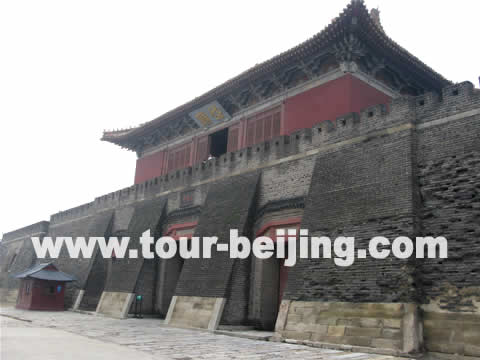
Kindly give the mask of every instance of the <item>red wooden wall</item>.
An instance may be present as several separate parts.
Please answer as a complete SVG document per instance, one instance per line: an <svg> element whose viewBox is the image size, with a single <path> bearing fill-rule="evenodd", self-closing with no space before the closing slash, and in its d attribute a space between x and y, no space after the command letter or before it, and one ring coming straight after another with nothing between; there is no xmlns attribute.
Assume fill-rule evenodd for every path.
<svg viewBox="0 0 480 360"><path fill-rule="evenodd" d="M242 147L251 146L271 139L282 134L281 127L281 107L279 106L275 108L258 114L251 117L246 120L246 141Z"/></svg>
<svg viewBox="0 0 480 360"><path fill-rule="evenodd" d="M349 74L340 78L329 82L290 98L285 101L285 128L284 133L289 134L296 130L305 128L309 128L318 123L327 120L334 120L338 117L351 112L357 112L369 106L388 103L390 97L355 77Z"/></svg>
<svg viewBox="0 0 480 360"><path fill-rule="evenodd" d="M192 143L188 143L175 147L168 151L168 161L167 172L182 168L189 167L192 163Z"/></svg>
<svg viewBox="0 0 480 360"><path fill-rule="evenodd" d="M36 310L54 310L63 311L64 309L65 282L50 281L35 279L24 279L20 287L17 302L17 308ZM27 294L26 287L28 283L31 286ZM57 286L61 286L61 291L57 293ZM53 287L53 293L50 293L50 287Z"/></svg>
<svg viewBox="0 0 480 360"><path fill-rule="evenodd" d="M25 280L21 280L21 281L18 292L17 301L16 307L22 309L29 309L31 305L32 296L33 280L29 279L23 279Z"/></svg>
<svg viewBox="0 0 480 360"><path fill-rule="evenodd" d="M381 104L386 104L391 100L389 96L350 74L318 86L285 100L283 104L268 110L240 120L229 126L227 151L229 152L257 144L280 135L286 135L303 128L310 128L321 121L332 120L351 112L358 112L370 106ZM135 185L175 170L188 167L207 159L210 146L208 134L166 150L145 156L137 160L135 178Z"/></svg>
<svg viewBox="0 0 480 360"><path fill-rule="evenodd" d="M166 163L165 158L166 152L161 151L150 155L148 155L141 158L137 159L136 164L135 180L135 184L141 183L145 181L164 174L165 170L164 168Z"/></svg>

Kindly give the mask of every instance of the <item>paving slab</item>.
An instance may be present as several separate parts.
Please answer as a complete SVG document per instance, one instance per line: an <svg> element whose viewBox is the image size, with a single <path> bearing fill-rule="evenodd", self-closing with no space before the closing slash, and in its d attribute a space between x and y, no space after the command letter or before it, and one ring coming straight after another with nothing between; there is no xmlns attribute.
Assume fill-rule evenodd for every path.
<svg viewBox="0 0 480 360"><path fill-rule="evenodd" d="M2 360L19 359L25 360L38 359L60 359L59 354L75 354L75 359L80 359L91 350L95 354L102 354L98 359L175 359L179 360L202 359L291 359L356 360L401 360L392 356L346 352L271 341L253 340L255 334L262 334L266 339L272 333L260 333L248 330L239 332L241 337L229 336L206 331L168 327L160 319L150 318L138 319L132 318L116 319L100 316L94 316L71 311L61 312L29 311L10 308L0 308L1 329L7 346ZM25 343L33 344L27 349L22 349ZM97 359L89 354L88 359ZM3 325L7 320L9 324Z"/></svg>
<svg viewBox="0 0 480 360"><path fill-rule="evenodd" d="M35 326L25 322L10 318L1 321L1 343L0 358L4 360L63 360L67 358L74 358L80 360L109 360L126 359L147 360L160 359L158 356L154 357L150 354L121 346L117 344L104 342L87 337L60 330Z"/></svg>

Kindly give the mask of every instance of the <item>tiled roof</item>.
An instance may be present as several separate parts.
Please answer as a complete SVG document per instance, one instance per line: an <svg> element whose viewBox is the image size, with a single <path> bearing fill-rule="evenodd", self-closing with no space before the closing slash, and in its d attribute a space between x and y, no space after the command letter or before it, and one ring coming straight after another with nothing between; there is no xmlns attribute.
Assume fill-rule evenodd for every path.
<svg viewBox="0 0 480 360"><path fill-rule="evenodd" d="M60 271L51 263L40 263L28 269L23 272L16 275L13 277L20 279L29 277L32 278L44 280L61 281L74 281L77 279L73 276ZM44 270L51 265L55 270Z"/></svg>
<svg viewBox="0 0 480 360"><path fill-rule="evenodd" d="M416 76L420 77L434 89L438 89L449 84L450 82L400 46L386 35L382 27L372 19L365 5L363 0L352 0L342 13L320 32L302 43L262 63L258 64L198 97L150 121L130 129L111 131L105 131L101 140L110 141L116 143L120 141L131 139L138 136L142 136L161 123L171 120L179 116L184 115L196 108L212 101L233 91L242 84L247 84L264 75L275 71L290 64L295 61L308 56L343 38L346 32L358 32L371 39L380 52L385 54L399 62Z"/></svg>

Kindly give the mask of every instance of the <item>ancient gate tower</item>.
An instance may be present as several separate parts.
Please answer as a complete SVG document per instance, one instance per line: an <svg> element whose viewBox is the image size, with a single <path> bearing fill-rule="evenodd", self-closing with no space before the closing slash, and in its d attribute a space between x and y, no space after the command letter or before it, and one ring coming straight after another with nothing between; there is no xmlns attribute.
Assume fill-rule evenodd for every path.
<svg viewBox="0 0 480 360"><path fill-rule="evenodd" d="M357 259L351 267L337 267L332 259L298 259L296 266L287 269L278 259L229 259L228 253L214 252L212 259L104 259L98 254L92 259L69 259L65 252L55 263L79 279L67 296L68 305L120 317L128 315L136 294L142 294L146 311L164 316L169 325L214 329L224 325L251 325L257 328L275 330L278 337L382 351L396 354L426 351L480 357L480 92L469 82L453 84L387 37L376 10L369 13L362 1L354 0L323 30L305 42L253 68L157 118L132 129L104 132L102 139L138 153L134 185L97 198L90 203L51 216L49 223L43 222L6 234L1 244L2 290L6 302L19 286L4 274L29 267L35 260L28 238L34 234L42 236L130 236L135 239L148 227L156 237L219 236L219 242L227 242L232 227L245 236L274 235L276 229L307 229L311 235L355 236L358 247L368 248L367 241L374 236L445 236L449 242L449 259Z"/></svg>

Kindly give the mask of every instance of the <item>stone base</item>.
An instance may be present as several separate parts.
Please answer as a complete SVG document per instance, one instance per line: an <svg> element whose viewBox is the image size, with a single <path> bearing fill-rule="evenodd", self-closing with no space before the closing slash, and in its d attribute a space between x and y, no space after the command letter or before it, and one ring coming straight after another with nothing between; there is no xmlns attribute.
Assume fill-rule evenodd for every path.
<svg viewBox="0 0 480 360"><path fill-rule="evenodd" d="M207 329L212 331L217 329L221 318L226 301L226 298L201 297L184 296L173 296L165 321L165 324L178 327L197 328Z"/></svg>
<svg viewBox="0 0 480 360"><path fill-rule="evenodd" d="M442 312L433 312L425 311L423 315L424 323L424 334L426 350L431 352L465 356L480 357L480 315Z"/></svg>
<svg viewBox="0 0 480 360"><path fill-rule="evenodd" d="M111 292L103 292L102 294L96 310L97 313L113 317L122 319L127 317L130 307L135 297L135 293Z"/></svg>
<svg viewBox="0 0 480 360"><path fill-rule="evenodd" d="M479 360L480 358L480 357L474 356L476 357L468 356L463 356L454 354L450 354L433 352L429 352L421 359L424 360Z"/></svg>
<svg viewBox="0 0 480 360"><path fill-rule="evenodd" d="M417 305L398 303L356 303L334 302L311 302L283 300L280 309L275 328L276 335L286 339L293 339L318 343L334 344L376 348L405 354L420 351L422 344L422 331L417 312Z"/></svg>

